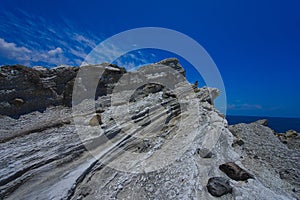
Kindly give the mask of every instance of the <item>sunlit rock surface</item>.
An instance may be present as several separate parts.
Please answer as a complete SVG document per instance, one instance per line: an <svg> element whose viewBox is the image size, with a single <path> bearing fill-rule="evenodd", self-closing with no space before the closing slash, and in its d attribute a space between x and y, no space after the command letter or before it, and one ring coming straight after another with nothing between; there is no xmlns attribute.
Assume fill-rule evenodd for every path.
<svg viewBox="0 0 300 200"><path fill-rule="evenodd" d="M96 66L107 70L96 90L97 101L90 99L73 101L74 107L69 107L72 103L72 90L78 69L62 68L50 70L42 68L30 69L23 67L5 67L0 70L0 79L6 86L1 85L0 91L4 94L10 94L10 98L1 96L0 137L0 198L7 199L217 199L299 199L299 149L290 149L277 138L269 128L258 123L234 125L229 127L222 114L215 110L213 103L219 90L205 87L196 90L184 79L185 71L176 59L168 59L158 63L143 67L136 72L127 72L122 68L105 64ZM254 177L244 181L235 181L229 177L218 167L231 161ZM69 81L59 81L55 79L60 73L53 75L53 79L42 82L41 73L49 77L53 70L70 71L71 75L65 77ZM18 81L25 81L26 91L33 91L25 95L16 91L24 89ZM27 110L23 106L28 102L33 102L41 102ZM84 90L88 84L83 81L74 87ZM168 86L161 84L166 80L172 83L172 79L176 79L176 85ZM222 177L218 183L208 183L209 178ZM209 190L210 186L219 192L216 198ZM8 69L22 71L22 78ZM17 120L11 117L15 111L19 115ZM27 73L37 80L33 83L30 77L25 78ZM140 84L144 77L150 82ZM10 85L10 81L15 81L16 85ZM65 99L65 103L55 101ZM38 112L42 106L44 112Z"/></svg>

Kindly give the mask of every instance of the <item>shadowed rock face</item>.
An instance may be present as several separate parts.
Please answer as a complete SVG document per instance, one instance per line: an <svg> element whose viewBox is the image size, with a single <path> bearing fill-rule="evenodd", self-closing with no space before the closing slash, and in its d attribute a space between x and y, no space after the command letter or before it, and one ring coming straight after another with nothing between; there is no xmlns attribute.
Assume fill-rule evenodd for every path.
<svg viewBox="0 0 300 200"><path fill-rule="evenodd" d="M0 109L8 115L0 115L0 199L108 199L217 199L238 199L273 200L296 199L299 181L299 151L293 151L280 142L267 127L257 124L231 126L229 131L227 121L213 106L213 101L218 93L218 89L208 88L196 88L192 85L185 84L184 71L176 59L168 59L161 62L140 68L139 72L143 72L155 81L134 89L134 83L139 81L137 72L126 72L121 68L107 64L96 66L108 69L98 85L96 102L89 99L81 99L72 109L66 105L71 102L72 91L76 69L63 67L53 69L16 67L12 66L1 68L0 78L6 86L0 85L2 94L12 94L9 99L4 95L0 96L1 106L9 105ZM232 161L242 168L254 174L256 178L241 182L227 178L218 166ZM177 87L178 93L159 84L154 84L159 77L169 81L165 74L150 70L154 66L164 69L170 67L175 70L175 75L180 77ZM121 84L118 92L112 93L116 81ZM65 81L60 81L62 76L56 75L59 70L66 77ZM19 113L19 119L10 118L13 112ZM235 138L244 141L231 146ZM88 81L81 83L80 87L84 88L89 84ZM45 109L44 113L36 112L37 108ZM23 94L20 88L32 93ZM234 165L233 172L241 170ZM38 93L40 100L47 100L38 104ZM78 107L81 112L71 112ZM24 81L25 88L17 81ZM28 111L24 105L32 105ZM38 105L28 104L35 101ZM128 100L124 98L129 94ZM192 109L187 105L193 105ZM12 67L16 70L11 72ZM160 168L153 168L162 165ZM124 80L124 76L129 78Z"/></svg>
<svg viewBox="0 0 300 200"><path fill-rule="evenodd" d="M249 179L250 178L254 178L253 175L249 174L248 172L241 168L239 166L232 162L228 162L228 163L223 164L219 166L219 169L224 172L227 176L234 180L239 181L245 181Z"/></svg>
<svg viewBox="0 0 300 200"><path fill-rule="evenodd" d="M2 66L0 69L0 113L4 115L12 116L16 116L38 110L41 111L45 110L47 106L59 104L57 94L51 87L46 87L41 78L42 72L33 69L18 65L13 66ZM15 101L18 99L23 102L22 104Z"/></svg>
<svg viewBox="0 0 300 200"><path fill-rule="evenodd" d="M30 68L19 65L15 65L11 66L2 66L0 69L0 114L17 118L21 115L36 111L44 111L47 107L60 105L71 106L72 104L72 100L73 84L79 68L77 67L72 67L62 66L50 69L41 67ZM126 72L124 68L114 67L108 64L103 64L102 67L108 67L103 74L98 86L95 96L100 96L108 94L106 93L111 93L112 89L109 85L117 82L120 77ZM99 66L90 66L94 68Z"/></svg>

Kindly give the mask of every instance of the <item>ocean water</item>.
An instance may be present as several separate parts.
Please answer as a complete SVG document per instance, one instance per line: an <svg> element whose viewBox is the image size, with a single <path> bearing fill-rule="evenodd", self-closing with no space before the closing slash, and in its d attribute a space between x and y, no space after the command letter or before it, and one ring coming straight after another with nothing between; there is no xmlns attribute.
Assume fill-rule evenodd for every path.
<svg viewBox="0 0 300 200"><path fill-rule="evenodd" d="M226 116L226 118L229 124L231 125L239 123L250 123L256 121L260 119L268 119L268 126L278 133L283 133L291 129L295 130L300 133L300 118L290 118L270 117L265 117L245 116Z"/></svg>

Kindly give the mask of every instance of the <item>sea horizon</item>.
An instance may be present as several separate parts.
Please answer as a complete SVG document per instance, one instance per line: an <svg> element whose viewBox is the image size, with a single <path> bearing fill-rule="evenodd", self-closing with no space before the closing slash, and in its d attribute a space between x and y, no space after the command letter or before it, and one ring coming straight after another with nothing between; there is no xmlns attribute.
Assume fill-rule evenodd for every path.
<svg viewBox="0 0 300 200"><path fill-rule="evenodd" d="M268 121L268 127L272 128L275 132L279 133L283 133L289 130L294 130L298 132L300 132L300 117L281 117L261 116L256 116L230 115L226 115L226 119L227 119L229 125L232 125L240 123L249 123L254 122L261 119L267 119Z"/></svg>

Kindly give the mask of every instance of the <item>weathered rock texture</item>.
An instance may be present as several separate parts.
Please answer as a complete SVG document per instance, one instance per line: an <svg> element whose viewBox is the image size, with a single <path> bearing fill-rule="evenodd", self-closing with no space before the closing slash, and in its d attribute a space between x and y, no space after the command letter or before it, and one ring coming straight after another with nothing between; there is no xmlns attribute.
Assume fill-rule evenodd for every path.
<svg viewBox="0 0 300 200"><path fill-rule="evenodd" d="M285 132L287 133L277 133L275 134L279 139L282 143L286 144L288 148L297 150L298 149L299 151L300 147L300 134L293 130L289 130L287 131Z"/></svg>
<svg viewBox="0 0 300 200"><path fill-rule="evenodd" d="M256 123L231 126L229 131L227 121L213 106L213 101L218 93L218 89L188 87L183 76L177 84L176 91L157 83L158 78L166 80L170 77L163 71L151 71L152 66L164 69L170 67L178 72L180 76L186 74L176 59L168 59L138 70L144 76L149 76L153 82L137 88L132 87L139 82L141 76L136 72L125 73L124 69L106 64L96 66L107 70L107 74L100 78L102 82L98 84L96 103L92 99L80 100L71 108L64 105L70 105L74 78L78 69L65 67L51 70L42 68L32 69L20 66L4 66L0 71L1 86L0 123L0 199L157 199L217 199L242 199L269 200L278 199L296 199L299 194L299 150L291 150L277 138L269 128ZM233 162L241 168L252 174L256 178L245 181L236 181L227 177L218 167L223 164ZM55 70L68 73L61 80ZM130 74L129 79L122 79L123 74ZM90 83L83 83L78 86L84 88ZM232 146L235 139L243 141ZM8 117L19 115L19 120ZM115 81L121 84L114 88ZM173 77L179 77L175 72ZM37 111L46 109L43 113Z"/></svg>
<svg viewBox="0 0 300 200"><path fill-rule="evenodd" d="M71 106L72 104L72 96L74 80L79 69L78 67L70 67L62 66L50 69L39 67L30 68L19 65L12 66L2 66L0 69L0 114L17 118L21 115L36 111L44 111L47 107L60 105ZM98 88L96 92L95 97L111 93L112 89L111 83L112 84L116 83L121 76L127 71L123 68L116 67L115 65L103 64L102 66L107 68L103 74L102 78L99 82ZM96 65L89 67L97 67Z"/></svg>
<svg viewBox="0 0 300 200"><path fill-rule="evenodd" d="M297 195L299 198L300 192L300 149L290 149L276 137L274 135L274 131L264 125L256 122L249 124L239 124L230 126L230 130L236 138L241 140L245 143L240 146L235 146L235 150L242 156L242 162L246 168L253 172L256 178L260 180L264 184L273 190L286 190Z"/></svg>

